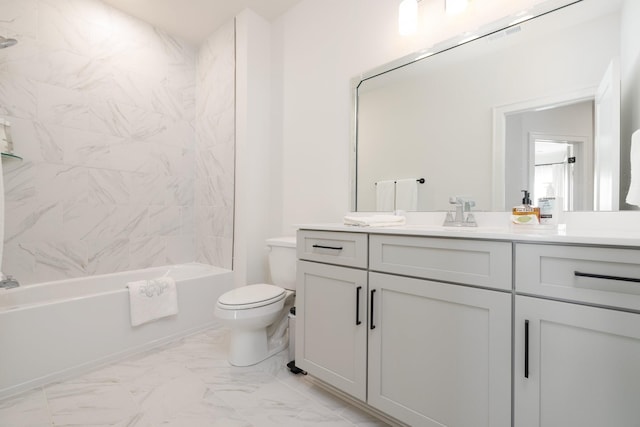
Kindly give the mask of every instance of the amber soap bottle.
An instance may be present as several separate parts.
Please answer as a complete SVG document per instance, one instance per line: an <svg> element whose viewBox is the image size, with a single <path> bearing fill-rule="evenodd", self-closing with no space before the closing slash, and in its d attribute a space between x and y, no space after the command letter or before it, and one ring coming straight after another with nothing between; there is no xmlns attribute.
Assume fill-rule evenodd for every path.
<svg viewBox="0 0 640 427"><path fill-rule="evenodd" d="M520 225L535 225L540 224L540 208L531 205L530 193L526 190L522 190L524 196L522 201L522 205L517 206L513 207L512 212L511 218L513 224Z"/></svg>

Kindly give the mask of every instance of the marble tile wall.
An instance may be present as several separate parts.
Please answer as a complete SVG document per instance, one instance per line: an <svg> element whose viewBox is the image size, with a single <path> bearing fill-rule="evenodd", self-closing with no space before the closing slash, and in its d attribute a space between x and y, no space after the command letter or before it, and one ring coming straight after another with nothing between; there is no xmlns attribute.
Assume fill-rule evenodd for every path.
<svg viewBox="0 0 640 427"><path fill-rule="evenodd" d="M235 26L233 21L222 27L201 45L197 60L195 146L196 159L195 176L195 213L196 257L197 261L228 268L232 268L234 205L235 144Z"/></svg>
<svg viewBox="0 0 640 427"><path fill-rule="evenodd" d="M6 204L3 273L13 275L24 284L198 260L221 266L230 264L232 243L233 165L228 164L233 148L233 127L219 126L233 110L233 90L229 99L228 87L233 88L233 66L221 85L216 81L229 66L216 51L233 53L233 25L199 49L95 0L0 0L0 34L18 39L18 45L0 51L0 116L11 121L15 153L25 160L3 159Z"/></svg>

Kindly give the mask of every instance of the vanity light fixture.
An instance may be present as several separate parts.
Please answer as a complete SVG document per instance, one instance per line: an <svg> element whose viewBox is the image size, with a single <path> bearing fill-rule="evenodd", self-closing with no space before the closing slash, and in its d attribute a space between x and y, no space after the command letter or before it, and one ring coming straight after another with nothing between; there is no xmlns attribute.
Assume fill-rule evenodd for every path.
<svg viewBox="0 0 640 427"><path fill-rule="evenodd" d="M418 2L422 0L402 0L400 3L398 16L399 34L403 36L407 36L415 34L417 32L418 12ZM466 10L470 0L445 0L445 13L452 15L461 13Z"/></svg>
<svg viewBox="0 0 640 427"><path fill-rule="evenodd" d="M398 16L399 34L403 36L411 35L416 33L417 29L418 13L418 0L402 0L399 7L399 12Z"/></svg>
<svg viewBox="0 0 640 427"><path fill-rule="evenodd" d="M461 13L468 7L469 0L445 0L445 9L446 13L452 15Z"/></svg>

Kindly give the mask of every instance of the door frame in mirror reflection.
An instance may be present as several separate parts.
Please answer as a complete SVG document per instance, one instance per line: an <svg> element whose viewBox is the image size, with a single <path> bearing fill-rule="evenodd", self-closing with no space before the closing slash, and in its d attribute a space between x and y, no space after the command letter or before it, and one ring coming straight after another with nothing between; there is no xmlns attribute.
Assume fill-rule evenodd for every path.
<svg viewBox="0 0 640 427"><path fill-rule="evenodd" d="M620 70L619 61L614 59L610 64L599 84L595 95L594 148L594 209L601 211L617 211L619 207L620 183L620 173L621 99Z"/></svg>
<svg viewBox="0 0 640 427"><path fill-rule="evenodd" d="M590 209L590 205L593 201L591 197L593 193L593 157L591 140L590 136L573 136L530 133L528 140L529 158L535 161L529 161L529 182L534 183L528 186L531 190L532 200L536 202L542 197L555 197L563 201L561 209L565 211L581 211ZM564 147L563 159L541 159L537 148L541 145L560 145ZM549 181L540 181L539 176L539 167L556 167L562 165L562 175L559 182ZM548 189L545 184L550 184Z"/></svg>
<svg viewBox="0 0 640 427"><path fill-rule="evenodd" d="M509 176L507 164L507 147L513 147L511 144L507 145L507 117L514 114L532 111L540 111L590 101L594 102L592 142L594 149L586 151L588 168L583 169L584 190L591 189L590 193L577 198L578 203L571 210L617 211L619 207L620 144L612 144L612 141L620 141L620 92L619 85L620 79L619 60L614 57L605 72L599 86L551 97L529 100L505 106L494 108L493 163L493 197L492 210L502 211L515 204L515 200L508 195L509 182L518 181L517 177ZM522 188L533 189L531 175L528 181L521 181L514 189ZM529 170L531 166L532 155L528 155L522 159ZM509 192L517 195L517 190Z"/></svg>
<svg viewBox="0 0 640 427"><path fill-rule="evenodd" d="M597 88L593 87L558 95L534 99L494 108L493 113L493 150L492 181L493 185L492 194L492 211L505 211L516 204L515 196L521 196L516 190L523 189L530 189L531 176L527 173L524 179L509 175L507 165L507 118L512 115L529 112L538 111L571 105L594 100ZM514 169L530 170L532 162L531 152L528 148L523 151L524 156L520 156L522 162L521 166ZM512 197L508 197L507 189L509 181L515 187L510 192ZM529 136L523 146L529 147ZM593 204L587 204L587 208Z"/></svg>

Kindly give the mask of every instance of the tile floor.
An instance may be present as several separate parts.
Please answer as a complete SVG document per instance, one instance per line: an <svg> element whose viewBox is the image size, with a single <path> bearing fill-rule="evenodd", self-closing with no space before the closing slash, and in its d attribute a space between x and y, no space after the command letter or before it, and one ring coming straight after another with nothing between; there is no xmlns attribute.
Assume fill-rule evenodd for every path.
<svg viewBox="0 0 640 427"><path fill-rule="evenodd" d="M45 386L19 396L0 401L0 427L103 426L138 427L172 426L177 427L293 427L316 426L339 427L381 427L387 425L319 388L303 376L291 374L285 367L287 354L283 352L255 366L243 368L231 367L226 360L228 333L226 329L214 328L94 371L74 379Z"/></svg>

